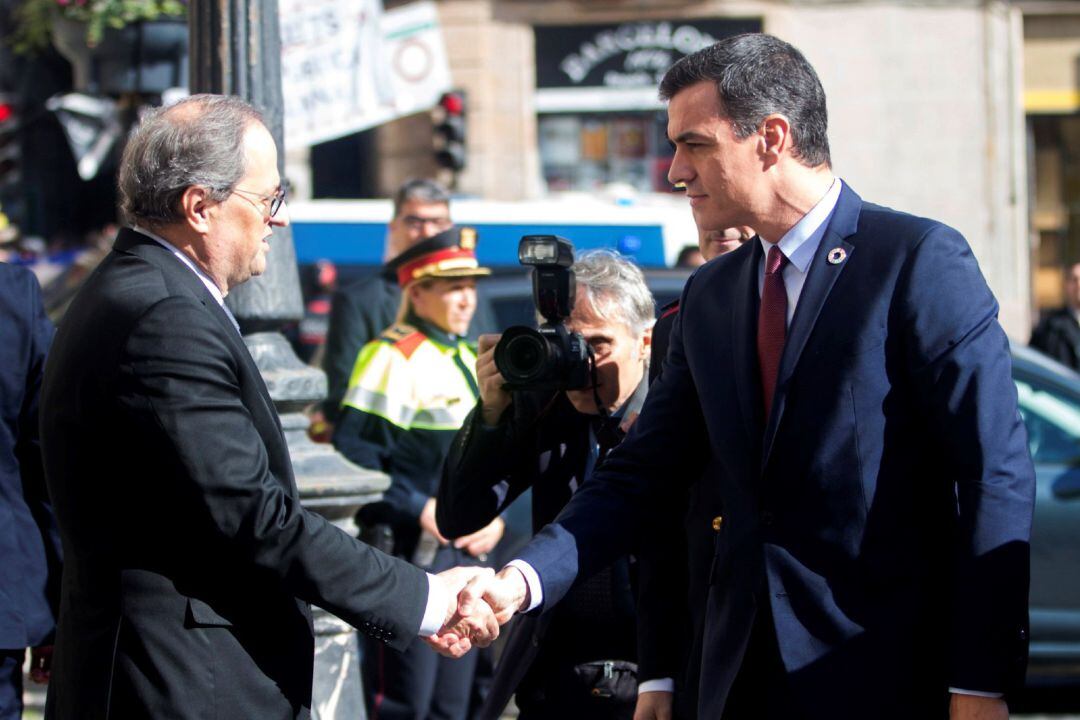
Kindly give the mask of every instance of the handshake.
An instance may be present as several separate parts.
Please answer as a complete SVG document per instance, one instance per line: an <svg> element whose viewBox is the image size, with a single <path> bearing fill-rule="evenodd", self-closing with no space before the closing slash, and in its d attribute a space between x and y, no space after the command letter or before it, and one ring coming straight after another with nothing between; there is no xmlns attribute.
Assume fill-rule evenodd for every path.
<svg viewBox="0 0 1080 720"><path fill-rule="evenodd" d="M522 573L514 567L505 567L497 574L489 568L459 567L442 572L435 576L447 591L449 601L444 623L439 632L425 639L429 646L444 656L458 658L466 654L473 646L486 647L498 637L500 626L506 623L515 613L528 605L529 599L528 587Z"/></svg>

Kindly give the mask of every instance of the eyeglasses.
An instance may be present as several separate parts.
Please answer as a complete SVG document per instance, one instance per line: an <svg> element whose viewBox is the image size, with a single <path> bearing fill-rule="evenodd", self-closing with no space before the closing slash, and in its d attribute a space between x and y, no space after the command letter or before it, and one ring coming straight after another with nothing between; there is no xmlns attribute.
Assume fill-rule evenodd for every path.
<svg viewBox="0 0 1080 720"><path fill-rule="evenodd" d="M435 226L436 228L443 229L450 227L452 223L450 219L444 216L436 217L424 217L413 215L406 215L401 218L402 223L408 228L416 230L420 230L429 225Z"/></svg>
<svg viewBox="0 0 1080 720"><path fill-rule="evenodd" d="M263 216L269 218L274 217L286 200L286 196L289 188L286 180L281 185L277 191L272 194L262 194L252 191L239 188L234 188L232 192L240 194L246 200L251 201L244 195L251 195L263 201L269 201L269 212ZM257 208L261 207L252 202L251 204Z"/></svg>

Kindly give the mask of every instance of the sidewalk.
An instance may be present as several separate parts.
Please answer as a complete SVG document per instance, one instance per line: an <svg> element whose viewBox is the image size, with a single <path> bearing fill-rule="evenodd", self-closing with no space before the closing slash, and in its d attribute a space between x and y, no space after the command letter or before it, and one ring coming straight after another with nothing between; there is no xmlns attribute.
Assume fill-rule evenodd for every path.
<svg viewBox="0 0 1080 720"><path fill-rule="evenodd" d="M42 720L44 714L44 710L47 685L38 685L31 680L24 667L24 705L23 720ZM27 661L27 669L29 665Z"/></svg>

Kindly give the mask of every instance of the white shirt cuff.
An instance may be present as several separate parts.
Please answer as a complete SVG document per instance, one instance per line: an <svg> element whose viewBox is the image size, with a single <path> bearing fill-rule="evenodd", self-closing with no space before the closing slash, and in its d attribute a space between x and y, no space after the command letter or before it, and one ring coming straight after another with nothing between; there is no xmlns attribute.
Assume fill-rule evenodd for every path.
<svg viewBox="0 0 1080 720"><path fill-rule="evenodd" d="M649 692L661 692L674 693L674 680L671 678L660 678L641 682L638 686L638 694Z"/></svg>
<svg viewBox="0 0 1080 720"><path fill-rule="evenodd" d="M967 695L990 698L1002 698L1004 693L968 690L957 688L949 687L949 692L955 694Z"/></svg>
<svg viewBox="0 0 1080 720"><path fill-rule="evenodd" d="M539 576L533 567L523 560L517 559L513 559L507 565L507 567L513 567L520 571L525 579L528 591L528 596L526 600L526 607L519 612L527 612L531 611L540 605L543 599L542 589Z"/></svg>
<svg viewBox="0 0 1080 720"><path fill-rule="evenodd" d="M421 637L429 637L437 633L445 623L447 609L449 604L448 592L441 580L427 572L428 588L427 605L418 634Z"/></svg>

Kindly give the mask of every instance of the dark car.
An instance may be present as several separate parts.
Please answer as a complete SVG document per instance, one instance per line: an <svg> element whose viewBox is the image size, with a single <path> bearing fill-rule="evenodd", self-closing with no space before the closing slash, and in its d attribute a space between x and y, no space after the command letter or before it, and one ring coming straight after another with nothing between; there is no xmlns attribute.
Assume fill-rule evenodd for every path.
<svg viewBox="0 0 1080 720"><path fill-rule="evenodd" d="M1037 475L1037 492L1031 547L1031 567L1030 610L1031 617L1029 685L1062 684L1080 685L1080 375L1026 347L1013 345L1013 376L1017 388L1019 408L1028 432L1030 449Z"/></svg>

